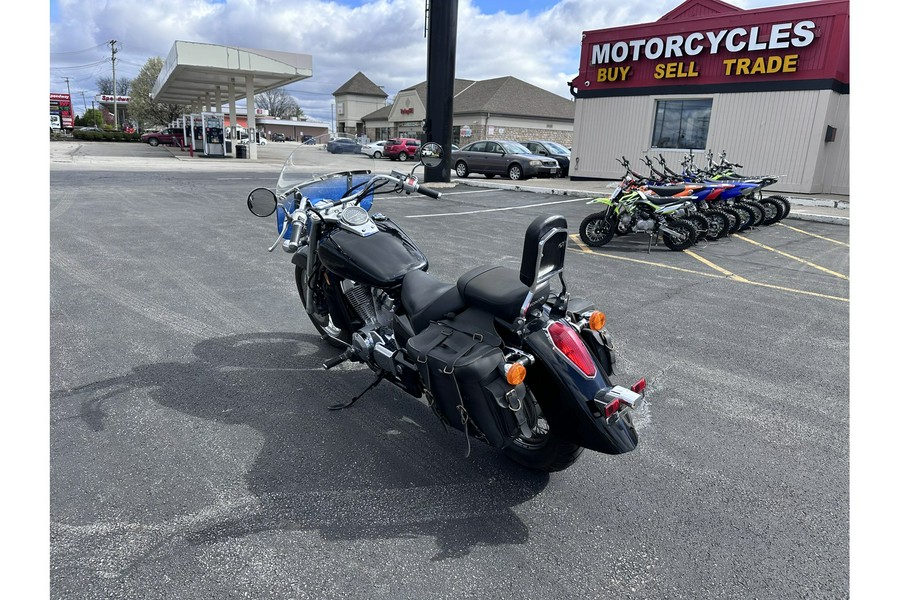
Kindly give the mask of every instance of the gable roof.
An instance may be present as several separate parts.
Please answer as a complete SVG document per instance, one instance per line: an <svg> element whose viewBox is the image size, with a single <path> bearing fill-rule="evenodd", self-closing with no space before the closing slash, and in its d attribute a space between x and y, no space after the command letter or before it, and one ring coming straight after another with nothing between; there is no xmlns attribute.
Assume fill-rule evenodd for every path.
<svg viewBox="0 0 900 600"><path fill-rule="evenodd" d="M719 0L687 0L658 19L658 22L683 20L715 15L725 14L739 12L743 12L743 9Z"/></svg>
<svg viewBox="0 0 900 600"><path fill-rule="evenodd" d="M479 81L459 79L454 80L454 114L486 113L548 118L574 119L575 107L574 102L531 84L511 76ZM400 92L415 90L423 105L427 105L427 92L428 86L426 81L402 90Z"/></svg>
<svg viewBox="0 0 900 600"><path fill-rule="evenodd" d="M364 116L359 119L363 121L372 120L387 120L392 110L393 104L389 104L372 112Z"/></svg>
<svg viewBox="0 0 900 600"><path fill-rule="evenodd" d="M384 99L388 96L384 91L361 72L357 72L351 79L346 82L333 92L333 96L350 94L368 96L376 96Z"/></svg>

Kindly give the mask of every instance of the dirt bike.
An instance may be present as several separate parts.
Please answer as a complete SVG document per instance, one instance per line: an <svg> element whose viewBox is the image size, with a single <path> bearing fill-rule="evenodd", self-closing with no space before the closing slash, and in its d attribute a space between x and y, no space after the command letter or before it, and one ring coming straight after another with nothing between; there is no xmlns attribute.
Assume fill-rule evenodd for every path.
<svg viewBox="0 0 900 600"><path fill-rule="evenodd" d="M616 455L635 450L639 440L631 415L643 402L646 382L643 378L628 388L610 381L616 360L611 336L605 326L605 315L589 302L569 296L564 276L564 261L568 235L566 220L558 215L539 216L525 230L520 270L486 264L467 271L455 281L443 282L428 273L428 259L411 237L394 220L370 210L377 194L420 194L437 200L441 194L420 184L414 173L418 165L439 166L445 157L439 144L424 143L420 160L409 173L372 174L368 171L341 172L310 178L288 157L275 190L256 188L246 199L252 213L263 218L277 213L278 238L269 251L279 246L290 255L301 304L321 338L342 352L322 364L328 370L346 361L363 363L376 375L373 383L352 399L328 407L334 410L346 410L384 379L416 398L424 398L442 424L463 433L470 450L472 438L483 441L526 468L549 472L569 468L586 449Z"/></svg>
<svg viewBox="0 0 900 600"><path fill-rule="evenodd" d="M605 210L587 215L580 224L579 235L584 243L592 247L600 247L606 245L617 233L622 235L635 232L647 233L648 237L648 253L653 243L658 241L661 236L665 245L672 250L679 251L687 249L696 242L698 235L695 225L684 218L694 207L693 199L680 198L675 201L664 202L669 198L657 196L651 197L641 184L629 172L608 198L600 197L590 200L587 204L602 204L606 206Z"/></svg>

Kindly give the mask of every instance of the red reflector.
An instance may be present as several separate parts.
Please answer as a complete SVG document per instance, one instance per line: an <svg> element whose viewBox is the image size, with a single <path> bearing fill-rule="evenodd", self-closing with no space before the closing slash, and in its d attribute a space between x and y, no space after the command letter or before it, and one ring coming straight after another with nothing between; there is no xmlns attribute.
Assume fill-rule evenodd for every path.
<svg viewBox="0 0 900 600"><path fill-rule="evenodd" d="M559 320L549 326L548 331L554 346L568 358L582 373L588 377L592 377L596 375L596 367L593 359L583 342L575 330Z"/></svg>
<svg viewBox="0 0 900 600"><path fill-rule="evenodd" d="M645 378L642 378L630 387L631 391L638 393L642 393L646 386L646 382Z"/></svg>
<svg viewBox="0 0 900 600"><path fill-rule="evenodd" d="M605 418L609 418L615 414L620 408L620 401L617 397L604 407Z"/></svg>

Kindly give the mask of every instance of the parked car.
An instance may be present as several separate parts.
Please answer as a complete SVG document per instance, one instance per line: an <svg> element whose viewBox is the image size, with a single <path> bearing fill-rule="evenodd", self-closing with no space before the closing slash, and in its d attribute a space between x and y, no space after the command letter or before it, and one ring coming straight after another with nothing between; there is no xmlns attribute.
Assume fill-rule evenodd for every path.
<svg viewBox="0 0 900 600"><path fill-rule="evenodd" d="M529 149L532 153L541 156L554 158L559 163L561 171L559 176L567 177L569 173L571 151L567 148L555 142L546 140L535 140L531 141L522 142L522 145Z"/></svg>
<svg viewBox="0 0 900 600"><path fill-rule="evenodd" d="M523 180L533 177L556 177L560 171L559 163L554 159L533 154L519 142L500 140L485 140L473 142L452 153L453 167L458 177L466 177L471 173L480 173L489 178L499 175L508 177L513 180Z"/></svg>
<svg viewBox="0 0 900 600"><path fill-rule="evenodd" d="M364 145L361 150L361 152L375 159L379 159L383 157L385 152L384 147L387 141L382 140Z"/></svg>
<svg viewBox="0 0 900 600"><path fill-rule="evenodd" d="M412 138L397 138L386 141L384 154L392 160L406 161L410 158L417 158L420 144L419 140Z"/></svg>
<svg viewBox="0 0 900 600"><path fill-rule="evenodd" d="M178 128L168 128L160 131L148 132L141 135L140 140L153 146L164 145L175 145L179 144L184 145L183 130Z"/></svg>
<svg viewBox="0 0 900 600"><path fill-rule="evenodd" d="M343 153L359 153L362 146L353 139L345 138L336 138L326 143L326 150L330 153L338 154Z"/></svg>
<svg viewBox="0 0 900 600"><path fill-rule="evenodd" d="M274 135L273 133L272 141L279 142L284 142L286 141L286 137L284 133L275 133Z"/></svg>

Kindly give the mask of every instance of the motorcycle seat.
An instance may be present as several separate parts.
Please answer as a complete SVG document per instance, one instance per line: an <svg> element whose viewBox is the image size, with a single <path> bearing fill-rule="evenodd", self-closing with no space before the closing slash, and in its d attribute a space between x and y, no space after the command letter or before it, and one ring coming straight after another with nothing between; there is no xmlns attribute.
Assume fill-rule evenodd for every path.
<svg viewBox="0 0 900 600"><path fill-rule="evenodd" d="M424 271L418 270L412 270L404 276L401 292L401 303L408 315L413 329L416 333L423 331L432 320L437 320L450 313L459 312L465 305L456 285L442 282Z"/></svg>
<svg viewBox="0 0 900 600"><path fill-rule="evenodd" d="M656 194L660 196L666 197L673 196L679 193L683 192L688 188L684 185L658 186L651 185L647 187Z"/></svg>
<svg viewBox="0 0 900 600"><path fill-rule="evenodd" d="M456 288L467 305L481 308L510 323L518 317L529 290L521 281L518 272L508 268L497 266L480 266L469 271L459 278ZM531 304L544 302L549 294L549 285L543 285L538 289Z"/></svg>

